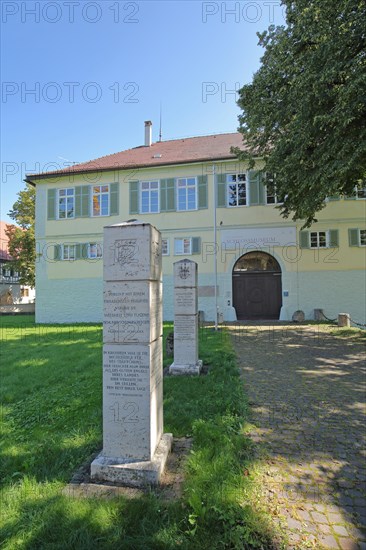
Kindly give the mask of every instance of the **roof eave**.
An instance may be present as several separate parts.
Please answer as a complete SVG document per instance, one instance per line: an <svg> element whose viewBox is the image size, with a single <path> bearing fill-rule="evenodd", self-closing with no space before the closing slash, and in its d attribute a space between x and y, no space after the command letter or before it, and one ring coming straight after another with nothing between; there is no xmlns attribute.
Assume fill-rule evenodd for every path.
<svg viewBox="0 0 366 550"><path fill-rule="evenodd" d="M23 181L31 185L36 186L36 182L32 181L35 179L38 180L73 175L83 174L97 172L108 172L118 170L127 170L145 168L152 168L164 166L195 164L205 162L209 163L222 161L233 160L237 158L235 155L230 155L226 157L209 158L205 158L176 162L178 161L164 162L159 162L152 164L139 164L100 168L94 168L83 170L76 170L74 171L70 170L63 172L52 173L32 174L27 175Z"/></svg>

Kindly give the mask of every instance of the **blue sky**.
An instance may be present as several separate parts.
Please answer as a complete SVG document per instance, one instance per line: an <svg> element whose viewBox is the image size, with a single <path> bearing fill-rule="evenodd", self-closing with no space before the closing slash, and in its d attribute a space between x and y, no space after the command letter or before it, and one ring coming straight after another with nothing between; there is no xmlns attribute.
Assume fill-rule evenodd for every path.
<svg viewBox="0 0 366 550"><path fill-rule="evenodd" d="M257 31L262 31L272 24L283 24L283 9L278 0L237 2L163 1L47 1L3 1L1 5L2 36L1 157L2 167L1 190L1 220L9 221L7 214L16 199L16 193L24 188L24 173L65 167L69 162L80 162L143 144L144 120L153 120L153 141L158 140L160 102L162 106L163 139L236 131L239 111L233 90L250 81L258 68L263 51L258 45Z"/></svg>

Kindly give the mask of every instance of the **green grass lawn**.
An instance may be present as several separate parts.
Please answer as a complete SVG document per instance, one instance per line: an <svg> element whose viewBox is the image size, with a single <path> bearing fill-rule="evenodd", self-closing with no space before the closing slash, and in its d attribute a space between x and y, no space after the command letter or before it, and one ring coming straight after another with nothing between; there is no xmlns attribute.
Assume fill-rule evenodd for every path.
<svg viewBox="0 0 366 550"><path fill-rule="evenodd" d="M164 431L178 436L193 436L193 449L187 460L183 497L175 502L165 502L157 492L152 491L137 499L121 497L111 499L66 497L61 492L77 468L102 446L102 325L35 325L33 316L0 318L1 358L1 534L0 543L4 549L168 549L176 547L194 549L233 548L271 548L271 532L267 518L255 509L253 490L255 479L248 473L255 470L255 457L249 441L243 434L247 411L243 388L229 338L224 332L215 332L208 328L200 331L200 358L211 367L207 376L193 377L165 377L164 382ZM164 328L165 335L173 326L168 324ZM164 357L164 365L172 361Z"/></svg>

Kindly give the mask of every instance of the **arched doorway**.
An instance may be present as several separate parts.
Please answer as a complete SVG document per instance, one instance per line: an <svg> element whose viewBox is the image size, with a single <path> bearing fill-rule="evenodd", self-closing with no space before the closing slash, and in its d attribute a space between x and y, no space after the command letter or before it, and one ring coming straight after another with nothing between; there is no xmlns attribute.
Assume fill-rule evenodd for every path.
<svg viewBox="0 0 366 550"><path fill-rule="evenodd" d="M253 320L278 319L282 303L282 293L281 270L280 266L276 259L269 254L258 251L254 251L245 254L238 259L234 266L232 274L233 288L233 305L236 310L238 320L252 319Z"/></svg>

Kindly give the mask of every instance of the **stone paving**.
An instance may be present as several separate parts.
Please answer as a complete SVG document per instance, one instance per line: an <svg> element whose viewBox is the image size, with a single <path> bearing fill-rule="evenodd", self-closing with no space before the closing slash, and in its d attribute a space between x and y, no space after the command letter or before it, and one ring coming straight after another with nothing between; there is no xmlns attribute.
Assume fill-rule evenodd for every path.
<svg viewBox="0 0 366 550"><path fill-rule="evenodd" d="M259 327L238 325L230 327L234 345L241 367L251 409L249 432L251 438L257 443L265 464L262 476L262 502L275 520L287 533L286 549L325 548L351 550L366 549L366 501L365 497L366 467L366 452L365 383L366 379L365 348L362 342L330 335L327 326L263 325Z"/></svg>

